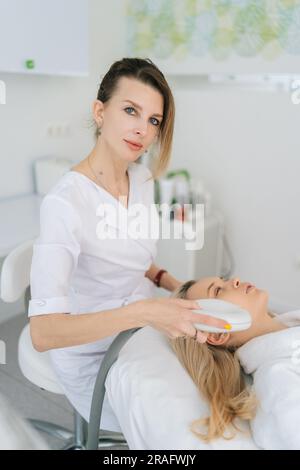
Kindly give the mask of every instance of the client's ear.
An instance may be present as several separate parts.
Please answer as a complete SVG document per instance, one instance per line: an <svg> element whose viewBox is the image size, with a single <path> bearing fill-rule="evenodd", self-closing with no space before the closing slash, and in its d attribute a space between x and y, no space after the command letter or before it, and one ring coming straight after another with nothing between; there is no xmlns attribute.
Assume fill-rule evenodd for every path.
<svg viewBox="0 0 300 470"><path fill-rule="evenodd" d="M228 333L210 333L207 338L206 342L212 345L221 345L226 344L230 337L230 334Z"/></svg>

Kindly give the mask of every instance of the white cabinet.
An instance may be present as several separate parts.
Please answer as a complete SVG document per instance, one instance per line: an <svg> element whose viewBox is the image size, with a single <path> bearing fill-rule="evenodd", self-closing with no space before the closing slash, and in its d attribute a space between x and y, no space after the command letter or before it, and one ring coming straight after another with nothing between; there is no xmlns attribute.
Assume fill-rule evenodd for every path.
<svg viewBox="0 0 300 470"><path fill-rule="evenodd" d="M181 239L167 239L159 238L157 245L157 254L155 262L158 266L167 270L176 278L181 281L196 280L208 276L220 276L222 271L223 253L223 236L224 228L223 217L219 214L215 213L205 217L203 226L198 227L200 231L204 226L204 241L202 249L198 250L186 250L186 244L187 240L183 238ZM169 296L171 293L163 289L157 289L156 295L162 297ZM171 227L171 234L173 232Z"/></svg>
<svg viewBox="0 0 300 470"><path fill-rule="evenodd" d="M0 72L15 72L33 74L40 74L74 76L88 76L88 0L0 0Z"/></svg>

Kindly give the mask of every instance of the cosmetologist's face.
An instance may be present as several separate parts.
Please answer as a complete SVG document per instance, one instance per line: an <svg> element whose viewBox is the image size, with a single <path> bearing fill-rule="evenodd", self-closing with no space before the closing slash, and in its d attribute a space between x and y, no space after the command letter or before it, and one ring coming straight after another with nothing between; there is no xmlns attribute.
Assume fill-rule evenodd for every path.
<svg viewBox="0 0 300 470"><path fill-rule="evenodd" d="M126 77L121 77L116 90L110 100L105 103L103 103L97 99L94 104L94 114L101 122L101 138L114 154L125 160L130 162L136 160L157 140L163 116L163 108L164 104L162 95L150 85L145 84L138 80ZM141 148L129 144L128 141L140 144Z"/></svg>

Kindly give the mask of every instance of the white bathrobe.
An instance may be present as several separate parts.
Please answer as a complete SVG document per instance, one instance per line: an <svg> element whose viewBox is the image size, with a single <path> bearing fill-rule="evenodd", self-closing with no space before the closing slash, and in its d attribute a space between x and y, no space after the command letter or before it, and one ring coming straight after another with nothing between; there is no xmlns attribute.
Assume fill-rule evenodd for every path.
<svg viewBox="0 0 300 470"><path fill-rule="evenodd" d="M283 323L286 324L289 328L254 338L239 348L237 352L240 362L246 373L253 375L253 386L259 401L257 413L251 424L252 434L257 445L263 449L273 450L292 449L300 450L300 310L295 310L275 316Z"/></svg>

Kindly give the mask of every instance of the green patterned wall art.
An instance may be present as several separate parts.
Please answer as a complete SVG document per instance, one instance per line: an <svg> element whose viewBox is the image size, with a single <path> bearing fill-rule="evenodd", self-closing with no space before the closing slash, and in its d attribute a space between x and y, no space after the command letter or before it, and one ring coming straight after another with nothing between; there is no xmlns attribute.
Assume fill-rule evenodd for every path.
<svg viewBox="0 0 300 470"><path fill-rule="evenodd" d="M249 67L248 72L274 71L285 73L300 72L300 0L128 0L126 8L127 34L127 52L132 56L148 56L165 65L169 65L171 71L185 72L180 66L187 66L186 72L201 71L200 67L209 68L204 72L221 71L233 72L243 64Z"/></svg>

